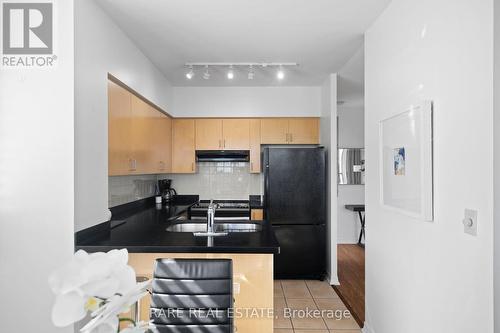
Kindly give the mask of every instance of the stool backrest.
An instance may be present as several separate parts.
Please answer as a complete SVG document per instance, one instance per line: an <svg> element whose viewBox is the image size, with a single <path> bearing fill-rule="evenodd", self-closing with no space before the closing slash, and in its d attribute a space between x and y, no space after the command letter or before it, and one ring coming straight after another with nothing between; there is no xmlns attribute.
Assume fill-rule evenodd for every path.
<svg viewBox="0 0 500 333"><path fill-rule="evenodd" d="M168 333L233 333L233 276L231 259L157 259L155 263L154 274L152 286L151 318L154 328L153 332Z"/></svg>

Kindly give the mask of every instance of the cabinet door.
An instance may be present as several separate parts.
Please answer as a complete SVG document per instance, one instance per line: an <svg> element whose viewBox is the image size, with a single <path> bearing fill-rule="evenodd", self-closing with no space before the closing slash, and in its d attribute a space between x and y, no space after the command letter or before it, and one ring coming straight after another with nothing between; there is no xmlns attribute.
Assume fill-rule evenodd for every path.
<svg viewBox="0 0 500 333"><path fill-rule="evenodd" d="M288 138L289 144L319 144L319 118L289 118L289 133Z"/></svg>
<svg viewBox="0 0 500 333"><path fill-rule="evenodd" d="M195 173L195 120L191 119L173 119L173 127L172 131L173 141L172 149L173 153L172 168L172 173Z"/></svg>
<svg viewBox="0 0 500 333"><path fill-rule="evenodd" d="M250 119L223 119L223 137L222 148L229 150L250 150Z"/></svg>
<svg viewBox="0 0 500 333"><path fill-rule="evenodd" d="M160 173L170 173L172 169L172 118L166 115L162 114L160 120L161 127L160 140Z"/></svg>
<svg viewBox="0 0 500 333"><path fill-rule="evenodd" d="M261 144L287 144L288 124L288 118L262 118L261 121Z"/></svg>
<svg viewBox="0 0 500 333"><path fill-rule="evenodd" d="M131 101L131 94L126 90L113 82L109 81L108 84L108 173L110 176L130 174L132 168L131 145L131 126L132 122Z"/></svg>
<svg viewBox="0 0 500 333"><path fill-rule="evenodd" d="M133 170L133 174L145 174L156 173L158 169L158 161L156 160L155 147L155 131L157 111L148 104L136 96L132 95L132 142Z"/></svg>
<svg viewBox="0 0 500 333"><path fill-rule="evenodd" d="M196 150L218 150L223 148L222 131L222 119L196 119Z"/></svg>
<svg viewBox="0 0 500 333"><path fill-rule="evenodd" d="M156 172L159 173L168 173L171 171L172 139L171 122L171 118L161 112L157 110L156 111L153 134L154 134L154 156Z"/></svg>
<svg viewBox="0 0 500 333"><path fill-rule="evenodd" d="M252 119L248 122L250 122L250 173L260 173L261 171L261 119Z"/></svg>

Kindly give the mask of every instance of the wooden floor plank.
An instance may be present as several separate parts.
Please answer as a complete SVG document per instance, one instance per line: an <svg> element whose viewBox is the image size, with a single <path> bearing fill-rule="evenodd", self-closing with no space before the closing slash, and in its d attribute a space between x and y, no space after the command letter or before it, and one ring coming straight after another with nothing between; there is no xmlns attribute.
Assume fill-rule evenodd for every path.
<svg viewBox="0 0 500 333"><path fill-rule="evenodd" d="M363 248L357 245L349 244L340 244L337 251L338 261L338 276L340 285L334 287L342 300L347 306L360 326L362 327L365 319L365 253Z"/></svg>

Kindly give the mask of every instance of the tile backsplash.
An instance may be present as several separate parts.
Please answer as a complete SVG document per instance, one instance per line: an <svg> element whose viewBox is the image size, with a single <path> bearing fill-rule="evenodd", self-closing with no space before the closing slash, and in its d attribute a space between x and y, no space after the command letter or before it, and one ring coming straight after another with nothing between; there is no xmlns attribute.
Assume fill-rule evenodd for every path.
<svg viewBox="0 0 500 333"><path fill-rule="evenodd" d="M112 207L142 199L153 196L155 193L155 186L157 182L157 175L131 175L129 176L110 176L108 182L108 206Z"/></svg>
<svg viewBox="0 0 500 333"><path fill-rule="evenodd" d="M172 187L175 188L178 194L198 194L201 199L240 199L247 200L250 194L259 195L263 193L263 178L262 174L251 174L249 170L249 163L241 162L201 162L196 165L198 169L196 174L178 174L160 175L159 179L165 178L172 179Z"/></svg>
<svg viewBox="0 0 500 333"><path fill-rule="evenodd" d="M241 199L248 200L249 195L261 195L263 192L263 174L251 174L249 171L249 163L241 162L202 162L197 164L198 171L194 174L178 174L115 176L109 177L108 205L112 207L134 201L153 196L155 192L155 185L158 179L172 179L172 187L175 188L178 194L196 194L200 196L200 199Z"/></svg>

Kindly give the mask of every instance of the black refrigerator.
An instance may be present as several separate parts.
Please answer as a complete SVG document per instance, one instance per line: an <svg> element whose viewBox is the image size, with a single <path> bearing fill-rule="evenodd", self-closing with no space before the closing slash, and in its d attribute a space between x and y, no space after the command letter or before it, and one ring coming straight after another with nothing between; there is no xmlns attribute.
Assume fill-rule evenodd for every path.
<svg viewBox="0 0 500 333"><path fill-rule="evenodd" d="M280 253L274 257L274 274L277 279L311 278L320 279L324 277L326 272L326 157L324 148L318 147L316 148L265 148L263 152L264 182L264 218L271 223L280 246Z"/></svg>

